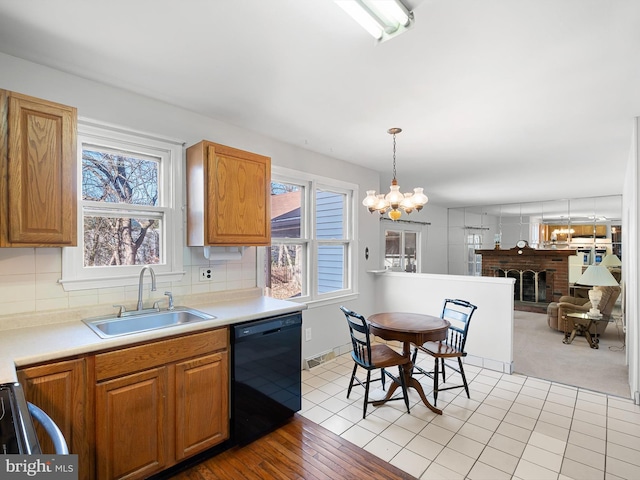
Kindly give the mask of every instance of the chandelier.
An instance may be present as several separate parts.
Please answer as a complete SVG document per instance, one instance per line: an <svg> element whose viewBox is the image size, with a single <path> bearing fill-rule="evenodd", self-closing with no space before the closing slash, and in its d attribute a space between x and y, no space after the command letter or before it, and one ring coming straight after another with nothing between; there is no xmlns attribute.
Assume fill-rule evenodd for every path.
<svg viewBox="0 0 640 480"><path fill-rule="evenodd" d="M389 193L376 195L375 190L368 190L367 194L362 203L372 213L377 211L382 215L388 212L388 216L394 221L398 220L401 216L403 211L408 215L414 210L420 211L428 201L428 197L423 192L423 188L414 188L414 193L401 193L396 177L396 134L398 134L403 130L400 128L390 128L387 132L393 136L393 179L391 183Z"/></svg>

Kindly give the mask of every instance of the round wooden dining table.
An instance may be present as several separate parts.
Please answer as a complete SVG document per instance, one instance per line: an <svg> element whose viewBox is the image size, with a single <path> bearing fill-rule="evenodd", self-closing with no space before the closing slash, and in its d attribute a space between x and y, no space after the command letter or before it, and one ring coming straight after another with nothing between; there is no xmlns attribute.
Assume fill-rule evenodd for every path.
<svg viewBox="0 0 640 480"><path fill-rule="evenodd" d="M387 312L371 315L367 320L372 334L386 340L403 342L403 349L402 354L411 360L411 345L421 345L429 341L439 341L445 339L450 323L439 317L423 314L400 312ZM432 405L428 400L420 383L412 376L413 364L410 360L403 368L405 383L407 389L411 387L417 391L425 405L432 411L438 414L442 414L442 410ZM379 403L383 403L390 399L400 384L393 382L384 398Z"/></svg>

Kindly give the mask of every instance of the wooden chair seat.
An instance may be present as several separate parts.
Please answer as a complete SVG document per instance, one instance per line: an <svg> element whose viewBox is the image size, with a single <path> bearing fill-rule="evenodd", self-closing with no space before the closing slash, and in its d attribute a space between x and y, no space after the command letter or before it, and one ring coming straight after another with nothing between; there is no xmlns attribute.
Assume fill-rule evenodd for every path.
<svg viewBox="0 0 640 480"><path fill-rule="evenodd" d="M466 356L466 353L455 347L444 342L429 342L417 347L419 349L430 355L445 358L449 358L462 357Z"/></svg>
<svg viewBox="0 0 640 480"><path fill-rule="evenodd" d="M470 321L477 307L465 300L453 299L445 299L441 318L448 320L450 324L445 340L438 342L427 342L422 345L416 345L412 356L413 366L413 372L426 375L433 379L433 387L434 405L437 405L438 392L458 388L464 388L468 398L470 398L469 388L463 368L462 358L466 356L465 345ZM453 370L459 373L462 378L462 384L443 387L438 384L440 374L442 378L442 383L446 383L445 362L446 358L456 358L458 367L447 365ZM433 371L427 371L415 364L418 350L422 351L435 358Z"/></svg>
<svg viewBox="0 0 640 480"><path fill-rule="evenodd" d="M363 407L363 417L365 419L368 405L377 401L369 401L369 387L372 382L380 381L384 390L385 380L387 376L401 385L403 396L389 399L394 400L403 399L408 413L410 413L409 400L404 378L403 365L409 363L411 359L394 350L386 344L376 344L372 343L368 324L363 316L342 306L340 308L345 315L349 329L352 342L352 350L351 354L354 361L354 366L347 392L348 399L354 385L359 385L365 388ZM364 369L367 373L365 380L360 380L356 375L358 367ZM394 376L385 368L397 366L399 373L398 377ZM375 370L380 370L380 378L372 379L370 374Z"/></svg>
<svg viewBox="0 0 640 480"><path fill-rule="evenodd" d="M373 344L371 347L371 359L372 365L376 368L387 368L387 367L403 365L410 362L410 358L405 357L400 353L394 350L386 344Z"/></svg>

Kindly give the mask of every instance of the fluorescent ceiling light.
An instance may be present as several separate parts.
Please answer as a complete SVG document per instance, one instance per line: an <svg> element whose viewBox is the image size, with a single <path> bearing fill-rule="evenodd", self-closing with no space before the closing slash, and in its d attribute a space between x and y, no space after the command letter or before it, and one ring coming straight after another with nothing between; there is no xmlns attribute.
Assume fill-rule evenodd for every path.
<svg viewBox="0 0 640 480"><path fill-rule="evenodd" d="M407 26L410 22L411 13L405 8L403 4L399 3L394 0L372 0L371 3L375 8L386 20L387 25L391 25L396 27L401 26Z"/></svg>
<svg viewBox="0 0 640 480"><path fill-rule="evenodd" d="M404 32L413 25L413 13L408 10L399 0L333 0L368 32L379 42L385 41Z"/></svg>

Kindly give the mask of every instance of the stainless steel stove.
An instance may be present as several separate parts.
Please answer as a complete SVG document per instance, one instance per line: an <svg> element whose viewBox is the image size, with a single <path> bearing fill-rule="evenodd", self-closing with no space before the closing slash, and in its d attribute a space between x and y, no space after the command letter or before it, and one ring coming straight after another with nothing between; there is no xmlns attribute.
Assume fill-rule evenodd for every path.
<svg viewBox="0 0 640 480"><path fill-rule="evenodd" d="M24 394L22 387L19 383L9 383L5 384L0 384L0 454L38 454L42 453L38 442L33 423Z"/></svg>

